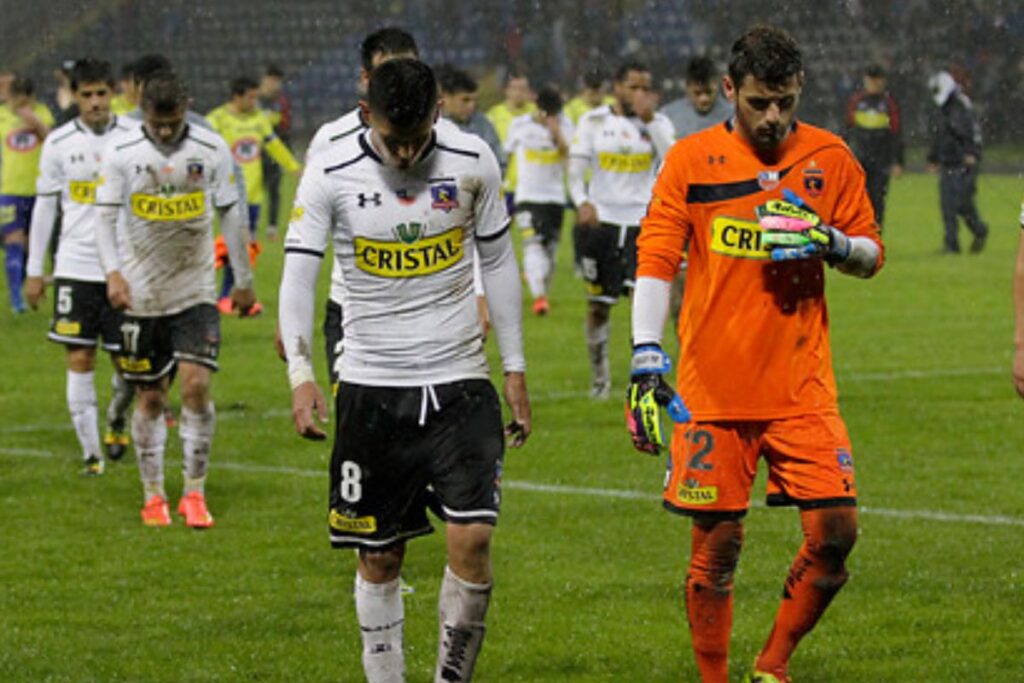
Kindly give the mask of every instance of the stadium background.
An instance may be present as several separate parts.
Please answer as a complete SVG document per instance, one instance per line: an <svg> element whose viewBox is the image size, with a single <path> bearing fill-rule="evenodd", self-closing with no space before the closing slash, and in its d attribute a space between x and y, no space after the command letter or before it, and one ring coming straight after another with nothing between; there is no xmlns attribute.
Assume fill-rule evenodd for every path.
<svg viewBox="0 0 1024 683"><path fill-rule="evenodd" d="M43 4L0 1L7 30L0 44L0 65L35 76L45 92L54 90L53 70L66 58L91 54L109 59L117 67L145 52L164 52L188 80L199 111L208 111L227 99L227 82L239 73L258 75L268 61L282 66L288 75L285 89L293 97L297 138L308 138L318 124L355 105L359 42L366 33L388 22L412 30L428 63L448 62L470 70L481 83L481 102L485 107L499 100L498 82L508 64L525 68L534 86L551 81L571 92L581 73L595 62L610 70L621 55L636 54L648 62L666 101L678 95L687 58L705 52L724 65L730 44L747 24L764 20L788 28L803 44L809 76L801 114L808 121L837 130L848 95L860 84L860 69L875 60L889 67L891 88L903 108L908 143L924 144L930 107L924 82L932 71L945 67L957 75L981 112L989 142L1012 142L1021 136L1020 111L1024 110L1024 4L1016 0L931 1L927 0L789 0L781 3L756 0L397 0L303 0L285 3L278 0L95 0L48 0Z"/></svg>

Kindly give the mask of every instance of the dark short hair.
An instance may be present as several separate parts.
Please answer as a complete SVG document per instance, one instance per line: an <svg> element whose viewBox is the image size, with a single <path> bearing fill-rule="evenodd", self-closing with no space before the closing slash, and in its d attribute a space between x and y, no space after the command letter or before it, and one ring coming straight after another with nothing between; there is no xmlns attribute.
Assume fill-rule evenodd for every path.
<svg viewBox="0 0 1024 683"><path fill-rule="evenodd" d="M464 92L469 93L475 93L478 89L478 83L465 71L447 64L437 68L436 74L441 90L446 93L453 94Z"/></svg>
<svg viewBox="0 0 1024 683"><path fill-rule="evenodd" d="M370 78L368 93L368 103L371 111L387 120L396 127L402 129L411 129L421 124L429 118L436 109L438 86L434 75L430 67L416 59L407 59L403 58L385 62L372 71Z"/></svg>
<svg viewBox="0 0 1024 683"><path fill-rule="evenodd" d="M183 80L172 71L165 70L154 72L146 79L141 102L142 109L150 109L161 114L168 114L176 111L188 102L188 92Z"/></svg>
<svg viewBox="0 0 1024 683"><path fill-rule="evenodd" d="M410 53L418 57L419 52L414 37L405 30L392 26L382 28L368 35L361 44L361 56L362 66L368 73L373 69L373 57L378 54L387 55Z"/></svg>
<svg viewBox="0 0 1024 683"><path fill-rule="evenodd" d="M783 29L766 25L756 25L748 30L733 44L728 69L729 76L738 89L744 78L749 75L771 87L777 87L803 72L803 60L801 51L795 40Z"/></svg>
<svg viewBox="0 0 1024 683"><path fill-rule="evenodd" d="M615 82L624 82L630 72L635 72L650 73L650 69L646 64L639 60L634 58L628 58L620 63L615 74Z"/></svg>
<svg viewBox="0 0 1024 683"><path fill-rule="evenodd" d="M252 90L260 88L258 82L253 78L247 75L242 75L232 79L229 84L229 89L231 96L240 96Z"/></svg>
<svg viewBox="0 0 1024 683"><path fill-rule="evenodd" d="M123 80L134 80L135 67L136 63L135 61L128 61L122 65L120 72L120 78Z"/></svg>
<svg viewBox="0 0 1024 683"><path fill-rule="evenodd" d="M552 85L546 85L537 92L536 102L538 109L548 115L556 115L562 111L563 105L563 99L558 89Z"/></svg>
<svg viewBox="0 0 1024 683"><path fill-rule="evenodd" d="M881 64L873 63L866 66L864 70L864 75L871 78L886 78L886 70Z"/></svg>
<svg viewBox="0 0 1024 683"><path fill-rule="evenodd" d="M604 84L606 77L603 71L598 67L591 67L585 71L582 77L582 82L584 87L595 90L601 88Z"/></svg>
<svg viewBox="0 0 1024 683"><path fill-rule="evenodd" d="M525 79L529 82L529 77L525 71L517 67L507 69L503 83L506 87L512 80L519 79Z"/></svg>
<svg viewBox="0 0 1024 683"><path fill-rule="evenodd" d="M9 89L10 95L16 95L33 96L35 93L35 84L32 78L19 75L15 75L14 79L11 82Z"/></svg>
<svg viewBox="0 0 1024 683"><path fill-rule="evenodd" d="M283 69L278 65L274 63L270 63L266 65L264 73L266 76L275 77L283 79L285 77L285 73Z"/></svg>
<svg viewBox="0 0 1024 683"><path fill-rule="evenodd" d="M145 84L151 76L158 72L165 71L173 71L171 61L166 56L157 53L142 55L134 62L133 75L134 82L137 84Z"/></svg>
<svg viewBox="0 0 1024 683"><path fill-rule="evenodd" d="M705 56L699 56L690 60L687 67L686 76L686 83L705 84L713 82L717 75L717 70L713 60Z"/></svg>
<svg viewBox="0 0 1024 683"><path fill-rule="evenodd" d="M87 57L76 61L70 72L70 86L73 91L77 91L81 84L103 82L113 88L114 84L113 69L109 62L91 57Z"/></svg>

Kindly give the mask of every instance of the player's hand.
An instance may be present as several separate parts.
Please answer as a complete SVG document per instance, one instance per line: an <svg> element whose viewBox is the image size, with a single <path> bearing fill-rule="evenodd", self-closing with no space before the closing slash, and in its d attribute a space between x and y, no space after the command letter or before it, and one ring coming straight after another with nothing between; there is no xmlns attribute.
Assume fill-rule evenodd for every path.
<svg viewBox="0 0 1024 683"><path fill-rule="evenodd" d="M277 354L281 361L287 362L287 356L281 335L279 325L275 329L274 347Z"/></svg>
<svg viewBox="0 0 1024 683"><path fill-rule="evenodd" d="M123 310L131 308L132 304L131 290L129 285L119 271L112 271L107 276L107 297L112 307L117 310Z"/></svg>
<svg viewBox="0 0 1024 683"><path fill-rule="evenodd" d="M822 257L830 264L842 262L849 256L850 240L840 231L823 224L819 216L795 193L787 188L783 190L784 200L773 199L755 209L762 231L762 247L770 252L773 261L782 261Z"/></svg>
<svg viewBox="0 0 1024 683"><path fill-rule="evenodd" d="M653 120L657 102L657 96L654 92L640 90L635 93L633 100L633 108L634 112L639 119L645 123L649 123Z"/></svg>
<svg viewBox="0 0 1024 683"><path fill-rule="evenodd" d="M1012 374L1015 387L1017 392L1021 398L1024 398L1024 348L1017 348L1014 355Z"/></svg>
<svg viewBox="0 0 1024 683"><path fill-rule="evenodd" d="M40 276L26 277L24 288L26 301L33 310L37 310L39 302L45 298L45 282L43 277Z"/></svg>
<svg viewBox="0 0 1024 683"><path fill-rule="evenodd" d="M233 306L239 311L240 317L245 317L249 315L251 310L256 302L255 294L253 288L239 288L237 287L232 290L231 295Z"/></svg>
<svg viewBox="0 0 1024 683"><path fill-rule="evenodd" d="M292 415L296 431L301 437L311 440L326 440L326 433L317 424L327 424L328 420L327 404L319 387L315 382L308 381L300 384L292 390Z"/></svg>
<svg viewBox="0 0 1024 683"><path fill-rule="evenodd" d="M627 391L625 411L627 425L635 448L639 451L658 456L665 444L660 413L661 408L665 408L673 421L679 423L689 422L691 416L681 398L663 378L672 365L662 348L654 343L635 347L632 362L631 383Z"/></svg>
<svg viewBox="0 0 1024 683"><path fill-rule="evenodd" d="M506 402L512 412L512 419L505 428L505 433L508 447L519 448L525 443L532 430L532 416L524 372L506 372L503 391Z"/></svg>
<svg viewBox="0 0 1024 683"><path fill-rule="evenodd" d="M593 227L598 225L598 216L596 208L591 202L584 202L578 207L577 214L577 223L584 226Z"/></svg>

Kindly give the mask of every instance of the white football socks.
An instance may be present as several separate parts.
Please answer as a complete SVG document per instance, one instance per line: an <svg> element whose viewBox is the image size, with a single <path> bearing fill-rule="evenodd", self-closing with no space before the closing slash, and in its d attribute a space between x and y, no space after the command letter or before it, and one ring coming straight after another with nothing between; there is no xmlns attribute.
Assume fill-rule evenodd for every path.
<svg viewBox="0 0 1024 683"><path fill-rule="evenodd" d="M124 418L134 396L134 387L126 381L120 373L115 371L111 376L112 397L107 409L107 422L111 423Z"/></svg>
<svg viewBox="0 0 1024 683"><path fill-rule="evenodd" d="M403 644L404 610L399 578L385 584L374 584L363 579L357 572L355 580L355 605L362 636L363 646L362 662L368 683L404 683L405 675Z"/></svg>
<svg viewBox="0 0 1024 683"><path fill-rule="evenodd" d="M214 433L216 419L214 405L211 400L201 413L182 405L179 429L183 451L184 495L194 491L203 492L205 479L209 462L212 439Z"/></svg>
<svg viewBox="0 0 1024 683"><path fill-rule="evenodd" d="M83 459L91 456L101 458L98 422L98 410L93 371L81 373L68 369L66 377L66 398L69 411L74 428L83 453Z"/></svg>
<svg viewBox="0 0 1024 683"><path fill-rule="evenodd" d="M523 265L527 283L533 298L546 295L546 283L550 266L547 253L539 240L530 240L523 243Z"/></svg>
<svg viewBox="0 0 1024 683"><path fill-rule="evenodd" d="M592 327L589 320L585 320L584 327L594 384L610 385L610 366L607 349L609 337L610 323L606 322L600 326Z"/></svg>
<svg viewBox="0 0 1024 683"><path fill-rule="evenodd" d="M167 498L164 488L164 454L167 435L167 427L162 413L154 418L148 418L138 406L133 414L131 428L140 475L144 488L144 496L146 500L155 495Z"/></svg>
<svg viewBox="0 0 1024 683"><path fill-rule="evenodd" d="M455 575L450 568L446 567L439 595L438 607L440 628L437 666L435 672L435 683L463 683L471 680L475 663L481 647L485 632L485 619L493 584L476 584L468 582Z"/></svg>

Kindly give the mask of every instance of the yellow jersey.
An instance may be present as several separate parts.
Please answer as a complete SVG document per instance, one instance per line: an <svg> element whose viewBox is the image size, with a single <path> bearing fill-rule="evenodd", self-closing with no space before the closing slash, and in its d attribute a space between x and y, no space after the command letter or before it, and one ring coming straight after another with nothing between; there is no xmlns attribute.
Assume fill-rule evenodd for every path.
<svg viewBox="0 0 1024 683"><path fill-rule="evenodd" d="M6 104L0 107L0 186L0 195L34 196L36 192L36 183L43 140ZM46 106L40 103L34 103L31 108L34 114L50 128L55 124L54 117Z"/></svg>
<svg viewBox="0 0 1024 683"><path fill-rule="evenodd" d="M285 170L296 172L301 166L273 131L273 125L264 111L258 109L245 114L236 114L226 104L210 112L207 116L210 125L224 138L236 162L242 170L245 179L248 204L262 204L264 194L263 183L262 156L264 150Z"/></svg>
<svg viewBox="0 0 1024 683"><path fill-rule="evenodd" d="M581 97L577 96L568 102L563 109L563 113L570 118L574 125L577 124L582 116L589 111L594 108ZM606 95L601 104L610 104L614 103L615 99L612 95Z"/></svg>
<svg viewBox="0 0 1024 683"><path fill-rule="evenodd" d="M111 100L111 112L114 114L119 116L130 112L136 109L136 105L131 104L124 94L116 94Z"/></svg>
<svg viewBox="0 0 1024 683"><path fill-rule="evenodd" d="M506 141L512 120L525 114L531 113L537 109L535 103L529 102L519 109L512 109L504 101L488 109L486 116L494 126L502 145ZM506 192L513 193L517 180L515 158L509 158L503 188Z"/></svg>

